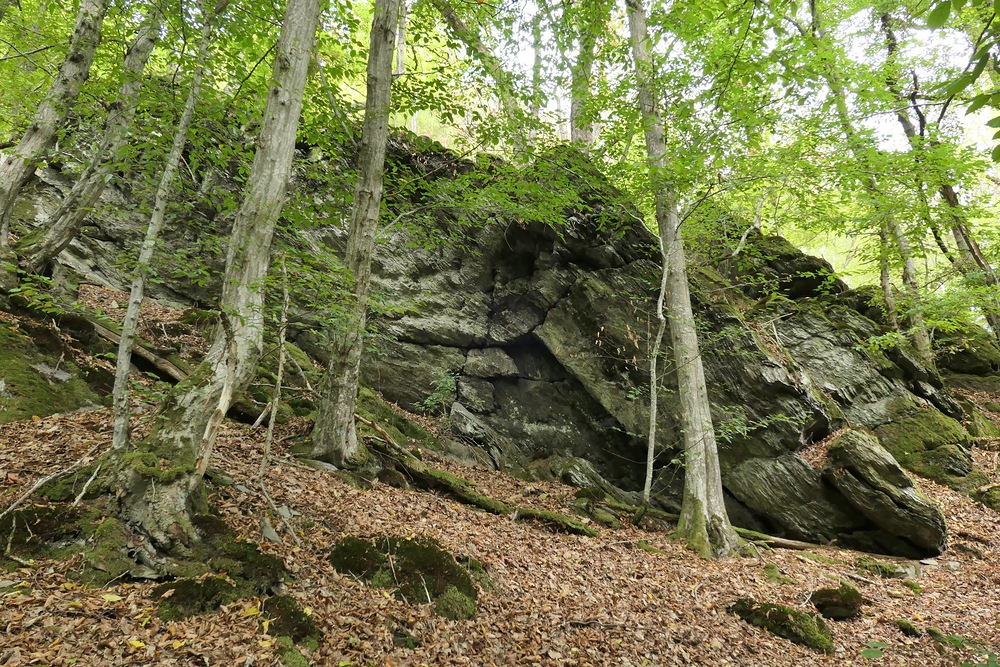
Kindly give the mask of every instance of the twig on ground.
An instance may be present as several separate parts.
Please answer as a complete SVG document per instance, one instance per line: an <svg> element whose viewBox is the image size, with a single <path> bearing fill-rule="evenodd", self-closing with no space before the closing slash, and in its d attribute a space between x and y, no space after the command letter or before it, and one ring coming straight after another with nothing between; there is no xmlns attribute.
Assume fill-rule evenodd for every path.
<svg viewBox="0 0 1000 667"><path fill-rule="evenodd" d="M85 464L88 459L101 445L94 445L84 456L79 459L67 469L54 472L40 479L30 488L13 502L2 512L0 512L0 518L2 518L14 510L22 504L36 491L50 481L60 476L69 474Z"/></svg>

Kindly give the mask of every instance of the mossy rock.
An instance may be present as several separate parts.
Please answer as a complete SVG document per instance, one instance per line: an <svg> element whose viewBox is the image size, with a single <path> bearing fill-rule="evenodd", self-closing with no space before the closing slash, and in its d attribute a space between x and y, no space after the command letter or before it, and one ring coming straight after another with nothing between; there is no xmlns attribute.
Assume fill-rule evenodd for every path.
<svg viewBox="0 0 1000 667"><path fill-rule="evenodd" d="M895 626L900 630L900 632L906 636L915 638L920 637L923 633L917 626L908 619L900 618L894 622Z"/></svg>
<svg viewBox="0 0 1000 667"><path fill-rule="evenodd" d="M273 636L290 638L294 644L315 648L323 634L316 624L311 615L306 613L290 595L277 595L264 599L261 605L261 615L269 620L268 633Z"/></svg>
<svg viewBox="0 0 1000 667"><path fill-rule="evenodd" d="M454 586L450 586L434 601L434 614L453 620L468 620L474 616L477 609L476 600Z"/></svg>
<svg viewBox="0 0 1000 667"><path fill-rule="evenodd" d="M728 612L736 615L752 625L794 642L824 653L832 653L834 649L832 637L829 630L821 617L796 610L786 606L759 602L751 598L741 598L727 608Z"/></svg>
<svg viewBox="0 0 1000 667"><path fill-rule="evenodd" d="M210 576L200 579L181 579L156 586L151 593L152 598L158 601L157 616L165 622L174 622L191 616L214 612L222 606L239 600L242 596L238 587L224 577Z"/></svg>
<svg viewBox="0 0 1000 667"><path fill-rule="evenodd" d="M421 448L439 451L444 448L436 437L420 425L404 416L376 393L367 387L362 386L359 390L357 406L357 413L368 420L376 423L387 432L395 442L406 449ZM359 424L359 432L368 432L368 427Z"/></svg>
<svg viewBox="0 0 1000 667"><path fill-rule="evenodd" d="M875 429L880 442L901 465L914 473L964 492L971 488L970 480L965 479L973 471L973 462L968 450L972 443L969 435L959 423L934 408L922 407L915 409L909 406L900 410L892 421Z"/></svg>
<svg viewBox="0 0 1000 667"><path fill-rule="evenodd" d="M938 366L956 373L982 376L991 374L1000 370L1000 348L995 337L979 325L968 323L948 331L939 330L935 334L935 344Z"/></svg>
<svg viewBox="0 0 1000 667"><path fill-rule="evenodd" d="M115 517L107 517L97 525L83 553L85 569L75 578L93 586L101 586L120 579L132 571L137 566L134 558L129 554L131 533L125 523Z"/></svg>
<svg viewBox="0 0 1000 667"><path fill-rule="evenodd" d="M475 604L478 593L474 580L486 577L485 569L479 561L467 558L462 564L431 538L419 539L382 537L370 542L356 538L345 538L334 546L329 557L331 564L339 571L357 576L372 586L394 589L394 594L397 598L413 604L435 604L435 613L451 618L459 619L470 618L475 612Z"/></svg>
<svg viewBox="0 0 1000 667"><path fill-rule="evenodd" d="M31 338L4 323L0 324L0 424L72 411L89 406L103 405L104 401L84 380L84 372L69 359L42 353L38 350Z"/></svg>
<svg viewBox="0 0 1000 667"><path fill-rule="evenodd" d="M975 403L967 399L960 399L959 402L963 410L965 417L963 421L963 425L970 435L977 438L996 438L1000 437L1000 428L989 419Z"/></svg>
<svg viewBox="0 0 1000 667"><path fill-rule="evenodd" d="M880 578L900 578L900 570L894 564L881 561L871 557L866 556L858 558L855 562L855 567L858 572L862 574L873 575Z"/></svg>
<svg viewBox="0 0 1000 667"><path fill-rule="evenodd" d="M824 618L835 620L846 620L858 617L866 600L856 588L845 582L841 582L840 586L836 588L822 588L813 592L810 600Z"/></svg>
<svg viewBox="0 0 1000 667"><path fill-rule="evenodd" d="M935 627L929 625L925 631L927 634L936 644L945 649L959 650L965 648L968 642L961 636L947 634Z"/></svg>
<svg viewBox="0 0 1000 667"><path fill-rule="evenodd" d="M777 565L773 563L766 563L764 567L765 574L769 581L780 584L793 584L797 583L797 580L783 573Z"/></svg>
<svg viewBox="0 0 1000 667"><path fill-rule="evenodd" d="M203 542L192 549L190 554L184 554L196 563L206 563L213 572L223 573L235 581L248 595L266 593L283 581L286 574L284 563L278 557L262 552L256 544L239 539L223 520L210 515L198 515L191 520L203 538Z"/></svg>
<svg viewBox="0 0 1000 667"><path fill-rule="evenodd" d="M995 511L1000 513L1000 485L994 485L976 490L971 493L971 497L978 502Z"/></svg>
<svg viewBox="0 0 1000 667"><path fill-rule="evenodd" d="M369 541L353 537L348 537L343 539L334 546L328 558L329 561L337 571L355 576L365 580L370 580L387 562L386 555L378 549Z"/></svg>

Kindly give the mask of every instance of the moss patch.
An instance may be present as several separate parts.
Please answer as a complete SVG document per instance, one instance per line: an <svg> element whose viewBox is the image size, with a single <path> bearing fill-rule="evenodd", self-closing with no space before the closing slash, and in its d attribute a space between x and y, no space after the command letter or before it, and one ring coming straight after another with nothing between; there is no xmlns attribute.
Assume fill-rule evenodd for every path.
<svg viewBox="0 0 1000 667"><path fill-rule="evenodd" d="M970 494L973 499L987 507L995 511L1000 512L1000 485L994 485L976 490Z"/></svg>
<svg viewBox="0 0 1000 667"><path fill-rule="evenodd" d="M476 559L465 559L461 563L432 539L415 539L383 537L370 542L356 538L346 538L333 546L328 560L339 571L355 575L375 587L393 588L395 597L413 604L434 604L435 614L458 620L474 616L478 592L473 579L486 577L485 569Z"/></svg>
<svg viewBox="0 0 1000 667"><path fill-rule="evenodd" d="M798 611L786 606L759 602L750 598L741 598L727 608L727 611L736 615L750 624L796 643L804 645L824 653L832 653L834 649L832 637L823 619L819 616Z"/></svg>
<svg viewBox="0 0 1000 667"><path fill-rule="evenodd" d="M959 423L933 408L927 407L914 408L907 406L900 409L893 421L874 429L880 442L896 459L903 466L914 473L966 493L974 482L968 478L972 468L972 459L968 452L971 442L969 435Z"/></svg>
<svg viewBox="0 0 1000 667"><path fill-rule="evenodd" d="M906 636L911 637L918 637L922 635L922 631L913 623L907 619L901 618L894 622L895 626Z"/></svg>
<svg viewBox="0 0 1000 667"><path fill-rule="evenodd" d="M841 564L839 561L818 553L810 551L803 551L801 555L806 558L815 562L827 565L837 565Z"/></svg>
<svg viewBox="0 0 1000 667"><path fill-rule="evenodd" d="M85 382L83 372L70 360L40 352L30 337L4 323L0 327L0 423L5 423L71 411L87 406L100 405L104 402Z"/></svg>
<svg viewBox="0 0 1000 667"><path fill-rule="evenodd" d="M794 584L798 582L795 579L783 573L775 563L767 563L764 567L765 574L769 581L780 584Z"/></svg>
<svg viewBox="0 0 1000 667"><path fill-rule="evenodd" d="M223 577L211 576L201 579L184 579L162 584L154 588L151 595L154 600L158 600L157 616L164 621L169 622L177 621L193 615L211 613L223 605L237 601L242 597L239 589L235 584Z"/></svg>
<svg viewBox="0 0 1000 667"><path fill-rule="evenodd" d="M812 593L812 603L824 618L835 620L845 620L855 618L861 614L861 608L867 602L856 588L845 582L841 582L840 586L836 588L821 588Z"/></svg>
<svg viewBox="0 0 1000 667"><path fill-rule="evenodd" d="M304 645L311 648L315 648L323 634L316 624L311 615L307 614L290 595L277 595L265 599L262 603L261 613L264 618L268 619L268 633L277 637L288 637L295 644Z"/></svg>
<svg viewBox="0 0 1000 667"><path fill-rule="evenodd" d="M898 577L898 571L895 565L881 561L871 557L860 557L855 562L855 567L858 572L862 574L872 575L882 578L894 578Z"/></svg>

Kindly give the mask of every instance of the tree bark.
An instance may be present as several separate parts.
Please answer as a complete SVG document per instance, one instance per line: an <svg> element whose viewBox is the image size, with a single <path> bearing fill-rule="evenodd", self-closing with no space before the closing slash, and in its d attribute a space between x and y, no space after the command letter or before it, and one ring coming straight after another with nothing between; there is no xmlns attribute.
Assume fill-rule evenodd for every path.
<svg viewBox="0 0 1000 667"><path fill-rule="evenodd" d="M116 374L113 392L114 424L112 451L124 453L129 441L129 407L128 378L131 365L131 359L147 273L158 238L163 226L169 194L180 163L202 84L210 46L214 16L205 13L191 86L182 114L175 131L170 151L156 191L154 207L145 235L136 266L116 357Z"/></svg>
<svg viewBox="0 0 1000 667"><path fill-rule="evenodd" d="M596 57L597 37L603 32L607 6L603 0L585 0L577 10L578 14L575 21L579 50L577 58L571 67L570 108L570 139L586 149L593 145L595 138L594 122L588 117L588 108L592 95L593 68Z"/></svg>
<svg viewBox="0 0 1000 667"><path fill-rule="evenodd" d="M946 249L936 229L934 233L943 253L949 258L966 280L974 284L980 280L991 286L994 291L991 303L984 304L983 313L995 336L1000 342L1000 279L989 262L982 254L960 214L961 206L957 193L951 184L943 183L938 186L938 192L948 209L951 217L951 228L959 256L957 262ZM920 136L924 127L923 114L916 102L916 92L911 98L904 95L895 76L891 73L887 78L887 89L898 101L896 117L913 151L921 150ZM886 12L879 18L885 38L889 64L890 68L899 49L898 40L892 28L892 17ZM907 108L912 107L920 124L919 130L910 117Z"/></svg>
<svg viewBox="0 0 1000 667"><path fill-rule="evenodd" d="M349 466L356 462L359 451L354 419L371 278L371 267L375 233L382 199L384 161L387 142L393 48L400 0L378 0L372 26L367 71L367 96L360 157L359 176L355 191L346 254L346 264L353 277L353 298L347 310L343 330L328 333L333 346L312 436L312 456L339 466Z"/></svg>
<svg viewBox="0 0 1000 667"><path fill-rule="evenodd" d="M143 73L158 36L160 21L159 9L154 5L149 5L146 19L141 24L124 60L124 79L116 100L111 107L104 126L104 136L83 172L52 218L36 233L29 234L17 244L16 250L21 268L27 271L37 273L76 237L83 222L104 190L115 159L127 140L138 101Z"/></svg>
<svg viewBox="0 0 1000 667"><path fill-rule="evenodd" d="M221 299L221 331L202 364L183 382L177 385L155 420L150 435L136 445L135 450L120 457L121 514L131 523L142 528L159 549L199 539L189 517L203 500L203 478L220 424L234 397L252 380L261 352L264 325L262 285L267 271L274 228L285 199L305 83L319 15L319 0L289 0L282 24L261 131L246 190L231 233Z"/></svg>
<svg viewBox="0 0 1000 667"><path fill-rule="evenodd" d="M717 447L688 285L676 189L665 173L666 151L663 126L652 85L652 63L644 10L640 0L626 0L632 50L637 72L637 84L659 231L667 275L666 303L678 382L685 457L685 479L681 513L677 532L703 557L724 556L734 553L739 547L739 539L731 525L725 507Z"/></svg>
<svg viewBox="0 0 1000 667"><path fill-rule="evenodd" d="M15 201L21 190L34 173L35 168L55 141L58 130L63 126L77 99L81 88L88 77L95 53L100 43L102 26L107 9L107 0L82 0L77 15L68 53L60 65L54 80L35 114L32 124L23 135L14 152L0 157L0 248L8 245L9 224Z"/></svg>

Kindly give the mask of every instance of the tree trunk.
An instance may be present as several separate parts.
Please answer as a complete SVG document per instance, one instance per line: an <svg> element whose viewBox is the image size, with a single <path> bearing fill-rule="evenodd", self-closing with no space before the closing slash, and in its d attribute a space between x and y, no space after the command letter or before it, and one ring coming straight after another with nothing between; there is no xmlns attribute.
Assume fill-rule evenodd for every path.
<svg viewBox="0 0 1000 667"><path fill-rule="evenodd" d="M399 0L378 0L373 21L367 71L367 96L360 157L359 176L355 190L345 263L353 276L353 299L348 310L342 331L331 331L329 337L333 346L312 437L312 456L340 466L348 466L356 461L359 449L354 423L354 417L370 287L372 254L382 195L384 162L387 139L393 50Z"/></svg>
<svg viewBox="0 0 1000 667"><path fill-rule="evenodd" d="M911 300L909 322L914 345L921 362L930 369L934 368L933 354L931 350L930 337L919 308L920 296L918 282L910 245L898 223L878 200L879 190L874 176L869 176L864 182L864 187L872 197L876 210L894 239L904 264L903 281ZM835 69L834 61L828 59L826 66L819 73L827 83L834 100L834 104L841 127L845 135L849 149L865 173L872 174L876 173L865 156L865 147L854 126L847 106L847 93L839 71ZM802 26L796 25L804 38L811 41L818 52L826 37L817 5L814 1L810 6L813 33L809 33ZM886 239L888 235L881 235L882 240Z"/></svg>
<svg viewBox="0 0 1000 667"><path fill-rule="evenodd" d="M903 261L903 281L910 303L910 308L907 316L913 335L914 344L918 357L923 364L929 368L934 368L934 359L929 334L920 307L920 286L910 244L903 231L896 221L891 218L886 222L888 230L896 239L899 252Z"/></svg>
<svg viewBox="0 0 1000 667"><path fill-rule="evenodd" d="M899 328L897 313L897 307L890 276L890 269L888 249L889 245L888 232L885 225L881 225L879 231L880 244L879 251L880 282L883 298L883 304L889 326L893 331L898 332Z"/></svg>
<svg viewBox="0 0 1000 667"><path fill-rule="evenodd" d="M938 191L949 210L952 220L952 231L958 249L959 257L957 261L949 254L936 228L934 233L943 253L949 258L967 281L974 284L982 280L995 289L990 303L984 304L983 313L996 337L1000 342L1000 280L991 265L982 254L960 215L961 207L957 194L952 184L944 183L939 186ZM923 135L924 116L916 101L916 93L910 98L904 95L894 75L887 77L888 90L898 101L896 117L913 151L922 150L923 145L917 140ZM890 68L899 49L898 40L892 28L892 18L888 12L881 14L880 21L886 40L888 63ZM913 108L920 123L920 131L912 121L907 110L908 106Z"/></svg>
<svg viewBox="0 0 1000 667"><path fill-rule="evenodd" d="M739 549L739 539L729 521L725 507L717 447L688 285L676 190L665 174L666 150L662 120L656 106L656 97L651 84L653 63L648 40L645 13L640 0L626 0L632 48L637 72L637 86L647 149L651 183L654 189L656 216L667 273L666 301L681 405L680 421L683 432L685 459L685 479L681 513L677 531L695 551L705 557L729 555Z"/></svg>
<svg viewBox="0 0 1000 667"><path fill-rule="evenodd" d="M138 101L143 73L158 36L160 21L159 11L155 5L149 5L147 17L140 26L124 60L124 80L119 91L117 100L112 105L104 126L104 135L90 162L51 219L35 233L29 234L17 244L16 250L21 268L30 272L38 272L75 238L84 220L97 200L103 192L115 160L127 139Z"/></svg>
<svg viewBox="0 0 1000 667"><path fill-rule="evenodd" d="M116 359L116 374L113 392L114 424L112 451L124 453L129 441L129 410L128 378L131 365L131 358L144 290L146 276L159 235L163 226L169 194L180 163L200 91L208 57L214 16L204 13L204 21L191 86L156 193L154 207L136 265Z"/></svg>
<svg viewBox="0 0 1000 667"><path fill-rule="evenodd" d="M150 435L136 445L135 451L121 456L122 514L128 521L143 528L160 549L199 538L189 518L203 497L202 481L218 430L235 394L239 395L253 377L261 351L264 323L262 285L267 271L274 228L285 199L305 83L319 15L319 0L289 0L282 24L260 136L244 197L231 233L221 299L221 331L204 361L185 381L177 385L154 422Z"/></svg>
<svg viewBox="0 0 1000 667"><path fill-rule="evenodd" d="M76 101L82 86L88 77L93 59L101 39L101 31L107 8L107 0L82 0L77 15L68 53L61 63L54 80L38 109L31 125L24 134L13 153L0 157L0 247L8 246L9 223L15 200L34 172L35 167L55 141L58 130L63 126Z"/></svg>
<svg viewBox="0 0 1000 667"><path fill-rule="evenodd" d="M593 0L589 2L582 2L576 11L579 13L574 21L579 44L579 51L577 59L571 68L570 105L570 140L579 144L586 150L593 145L595 138L594 123L589 119L588 108L592 95L593 68L596 57L597 37L604 31L605 6L603 0Z"/></svg>

